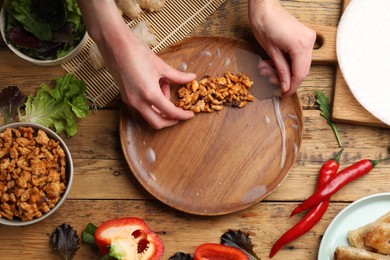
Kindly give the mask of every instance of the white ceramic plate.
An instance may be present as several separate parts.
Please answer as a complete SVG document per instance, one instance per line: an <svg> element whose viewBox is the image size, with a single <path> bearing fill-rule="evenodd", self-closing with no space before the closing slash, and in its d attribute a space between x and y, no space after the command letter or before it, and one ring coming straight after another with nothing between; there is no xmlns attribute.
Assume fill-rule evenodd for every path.
<svg viewBox="0 0 390 260"><path fill-rule="evenodd" d="M390 66L390 0L352 0L349 4L342 16L338 25L336 43L337 56L340 68L344 78L352 93L359 103L368 111L377 118L390 126L390 103L388 100L390 96L389 78Z"/></svg>
<svg viewBox="0 0 390 260"><path fill-rule="evenodd" d="M390 211L390 192L386 193L381 193L368 196L360 199L354 202L342 210L332 221L325 232L320 245L318 256L318 260L332 260L334 252L337 246L348 246L347 235L348 231L356 229L369 223L374 221L385 214Z"/></svg>

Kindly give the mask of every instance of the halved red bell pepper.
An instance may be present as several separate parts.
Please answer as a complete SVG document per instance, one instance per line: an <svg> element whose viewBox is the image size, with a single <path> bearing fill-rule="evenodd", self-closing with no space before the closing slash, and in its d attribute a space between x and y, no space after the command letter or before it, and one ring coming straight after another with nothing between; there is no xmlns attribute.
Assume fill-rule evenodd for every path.
<svg viewBox="0 0 390 260"><path fill-rule="evenodd" d="M206 243L200 245L196 248L193 260L248 260L249 258L244 252L237 248L221 244L211 243Z"/></svg>
<svg viewBox="0 0 390 260"><path fill-rule="evenodd" d="M95 241L102 255L106 255L107 254L118 259L128 260L160 260L164 252L164 246L162 241L147 225L142 219L132 217L127 218L120 218L108 220L100 225L97 229L94 235Z"/></svg>

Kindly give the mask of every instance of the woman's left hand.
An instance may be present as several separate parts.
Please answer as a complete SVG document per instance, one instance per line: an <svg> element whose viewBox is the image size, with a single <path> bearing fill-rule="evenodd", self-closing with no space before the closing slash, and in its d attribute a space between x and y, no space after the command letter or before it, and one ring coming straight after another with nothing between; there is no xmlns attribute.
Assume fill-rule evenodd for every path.
<svg viewBox="0 0 390 260"><path fill-rule="evenodd" d="M280 85L283 96L288 96L296 92L300 84L308 74L310 70L313 47L316 39L316 32L301 23L281 6L278 0L248 0L249 10L249 20L256 39L268 54L272 60L278 75Z"/></svg>

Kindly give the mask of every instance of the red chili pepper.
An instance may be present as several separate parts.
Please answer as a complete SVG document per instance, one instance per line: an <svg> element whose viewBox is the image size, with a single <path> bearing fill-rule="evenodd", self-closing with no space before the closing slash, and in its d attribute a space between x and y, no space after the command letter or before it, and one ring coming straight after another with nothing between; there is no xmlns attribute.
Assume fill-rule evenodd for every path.
<svg viewBox="0 0 390 260"><path fill-rule="evenodd" d="M147 225L142 219L131 217L129 218L121 218L108 220L100 225L96 230L94 235L95 241L102 255L110 254L109 255L118 259L131 259L154 260L160 260L164 252L164 246L161 240Z"/></svg>
<svg viewBox="0 0 390 260"><path fill-rule="evenodd" d="M295 208L291 214L291 216L306 210L316 205L322 201L329 198L339 190L347 184L356 179L370 172L376 165L382 161L388 159L379 160L375 160L363 159L349 166L342 170L337 174L333 176L322 186L314 193L302 203Z"/></svg>
<svg viewBox="0 0 390 260"><path fill-rule="evenodd" d="M221 244L211 243L206 243L198 246L195 251L193 260L249 260L249 258L244 252L237 248Z"/></svg>
<svg viewBox="0 0 390 260"><path fill-rule="evenodd" d="M309 211L306 216L295 225L283 234L275 243L270 252L269 257L272 258L283 246L301 236L310 230L322 217L326 211L330 203L330 199L328 199L323 201ZM343 150L342 148L339 153L333 158L324 163L321 168L319 174L317 185L317 189L325 184L331 176L333 176L337 171L339 167L339 159Z"/></svg>

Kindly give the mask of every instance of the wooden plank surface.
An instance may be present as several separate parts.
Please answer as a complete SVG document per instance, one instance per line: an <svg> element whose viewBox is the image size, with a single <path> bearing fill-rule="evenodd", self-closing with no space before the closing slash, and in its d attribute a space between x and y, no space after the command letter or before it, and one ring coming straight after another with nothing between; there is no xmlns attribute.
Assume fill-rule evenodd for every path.
<svg viewBox="0 0 390 260"><path fill-rule="evenodd" d="M8 260L31 259L62 259L55 255L49 244L50 233L60 224L67 223L73 226L79 235L89 221L98 225L109 218L131 216L142 217L163 240L166 250L163 259L167 259L174 253L180 251L192 254L197 245L204 242L219 242L219 237L230 228L249 231L257 254L263 259L268 259L269 251L276 239L301 218L303 214L290 218L291 210L314 191L320 166L340 150L332 131L320 113L315 102L315 90L321 90L330 97L334 96L336 69L333 62L314 63L308 76L299 88L298 93L303 110L304 125L303 142L296 161L288 176L276 191L261 202L245 210L231 214L215 217L199 217L179 212L157 201L142 188L131 173L122 152L119 135L120 101L116 100L109 107L95 112L91 111L87 118L80 120L77 136L65 139L74 158L75 170L75 179L69 198L55 215L38 224L26 227L8 227L0 225L0 259ZM352 202L364 196L381 192L388 192L389 182L390 162L382 162L371 173L347 185L332 197L331 205L322 219L311 231L283 248L273 259L316 260L321 238L329 224L339 212ZM342 168L363 158L377 159L388 157L387 147L390 142L390 133L383 128L343 123L337 123L345 149L340 162ZM4 45L0 43L0 89L10 85L15 85L28 94L34 93L40 83L48 83L53 79L66 73L59 67L40 67L24 62L12 54ZM247 18L247 1L227 0L225 4L193 31L190 35L218 35L236 37L248 40L253 40ZM342 9L341 0L299 0L289 1L285 0L281 3L301 21L319 28L336 28ZM99 259L99 255L88 248L87 244L82 244L74 259ZM322 56L328 59L335 59L331 52ZM325 33L333 34L334 30L329 30Z"/></svg>
<svg viewBox="0 0 390 260"><path fill-rule="evenodd" d="M49 246L50 235L57 226L57 224L68 223L80 234L88 222L99 224L108 217L136 216L145 220L149 225L162 239L166 249L164 260L178 251L193 254L197 245L208 242L219 243L221 235L229 229L238 229L252 233L254 249L261 259L268 259L269 249L281 233L295 223L301 217L288 218L289 213L298 204L294 203L282 203L276 202L258 204L244 211L217 217L201 217L183 214L167 208L155 201L117 200L113 201L105 200L94 201L90 200L70 200L48 221L41 222L33 226L24 227L17 230L13 227L0 226L1 246L1 259L48 259L58 260L62 259ZM320 224L314 228L302 239L296 240L290 247L280 251L273 259L316 259L317 251L323 231L337 212L347 205L347 203L341 203L330 207ZM82 244L74 259L99 259L99 254L89 248L87 244ZM6 240L3 234L7 234ZM34 256L34 258L28 258L28 256Z"/></svg>

